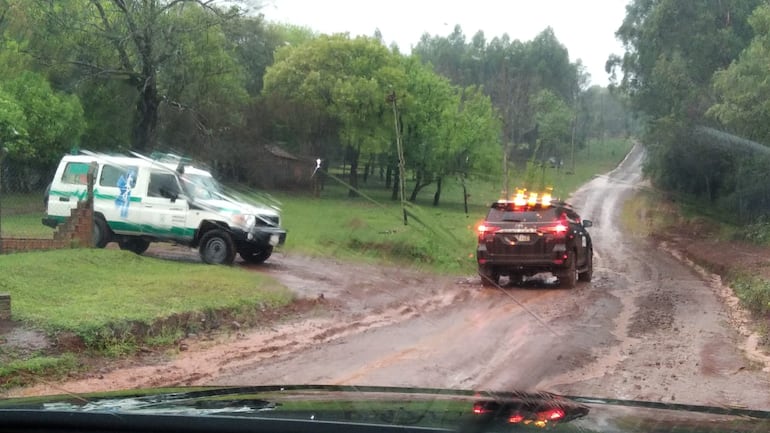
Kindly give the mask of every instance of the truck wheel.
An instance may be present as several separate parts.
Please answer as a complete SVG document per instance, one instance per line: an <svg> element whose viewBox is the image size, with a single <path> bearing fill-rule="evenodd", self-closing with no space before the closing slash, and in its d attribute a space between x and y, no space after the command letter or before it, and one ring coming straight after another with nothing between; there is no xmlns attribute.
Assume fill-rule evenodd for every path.
<svg viewBox="0 0 770 433"><path fill-rule="evenodd" d="M587 259L586 268L584 271L578 274L578 280L582 282L590 282L592 279L592 271L593 273L592 264L592 258L593 254L592 250L589 250Z"/></svg>
<svg viewBox="0 0 770 433"><path fill-rule="evenodd" d="M140 255L148 249L150 242L144 239L136 237L126 237L121 239L118 243L121 250L125 250L133 252Z"/></svg>
<svg viewBox="0 0 770 433"><path fill-rule="evenodd" d="M271 255L273 251L273 246L269 246L263 249L255 248L251 248L245 249L239 252L239 254L243 260L249 263L254 264L260 264L267 260Z"/></svg>
<svg viewBox="0 0 770 433"><path fill-rule="evenodd" d="M199 248L199 252L202 260L206 263L211 264L219 264L230 265L233 263L235 255L235 249L233 241L231 237L226 231L219 229L214 229L205 233L201 239Z"/></svg>
<svg viewBox="0 0 770 433"><path fill-rule="evenodd" d="M492 269L484 267L479 267L479 274L481 278L482 285L485 287L498 287L499 285L500 273Z"/></svg>
<svg viewBox="0 0 770 433"><path fill-rule="evenodd" d="M92 235L93 245L97 248L103 248L109 243L111 239L110 230L105 220L99 216L95 216L93 220L93 224Z"/></svg>
<svg viewBox="0 0 770 433"><path fill-rule="evenodd" d="M569 256L567 260L567 266L565 270L561 272L558 276L561 286L567 288L571 289L575 287L577 282L576 259L576 255L573 251Z"/></svg>

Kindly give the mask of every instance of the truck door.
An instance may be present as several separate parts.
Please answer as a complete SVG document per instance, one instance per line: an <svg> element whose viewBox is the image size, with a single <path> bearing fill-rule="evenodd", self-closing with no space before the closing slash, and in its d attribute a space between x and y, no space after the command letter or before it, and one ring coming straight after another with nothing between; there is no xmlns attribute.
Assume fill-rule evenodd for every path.
<svg viewBox="0 0 770 433"><path fill-rule="evenodd" d="M84 161L69 161L64 166L56 175L60 178L54 181L48 195L48 214L52 216L63 217L70 217L70 211L77 206L78 201L86 199L87 191L87 178L90 162Z"/></svg>
<svg viewBox="0 0 770 433"><path fill-rule="evenodd" d="M171 172L150 170L146 196L142 199L142 232L162 239L183 239L191 235L186 229L186 218L189 207L188 203L181 193L181 189L175 174Z"/></svg>

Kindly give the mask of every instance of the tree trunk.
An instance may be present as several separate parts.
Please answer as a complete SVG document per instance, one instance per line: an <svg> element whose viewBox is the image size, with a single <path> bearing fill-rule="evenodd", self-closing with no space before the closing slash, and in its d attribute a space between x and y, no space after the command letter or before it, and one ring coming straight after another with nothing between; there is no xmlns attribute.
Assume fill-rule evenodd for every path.
<svg viewBox="0 0 770 433"><path fill-rule="evenodd" d="M139 99L137 103L136 119L135 126L133 133L133 149L139 152L145 152L151 150L155 144L155 134L158 121L160 100L158 93L154 75L150 74L139 86Z"/></svg>
<svg viewBox="0 0 770 433"><path fill-rule="evenodd" d="M393 173L394 180L392 186L392 195L391 200L395 201L399 200L399 185L400 183L399 174L398 170L393 171L389 166L389 171L392 171Z"/></svg>
<svg viewBox="0 0 770 433"><path fill-rule="evenodd" d="M385 180L385 188L387 189L391 187L391 183L393 175L393 167L392 165L388 165L386 169ZM398 183L397 180L396 183Z"/></svg>
<svg viewBox="0 0 770 433"><path fill-rule="evenodd" d="M442 177L438 177L437 180L437 186L435 194L434 192L433 206L438 206L439 204L442 188Z"/></svg>
<svg viewBox="0 0 770 433"><path fill-rule="evenodd" d="M363 183L367 185L368 179L372 165L372 158L370 157L367 161L364 167L363 182Z"/></svg>
<svg viewBox="0 0 770 433"><path fill-rule="evenodd" d="M349 182L350 188L348 194L349 197L357 197L358 195L357 188L358 190L358 163L360 151L360 147L355 150L351 145L350 148L351 157L350 164L350 171Z"/></svg>
<svg viewBox="0 0 770 433"><path fill-rule="evenodd" d="M465 175L463 175L463 181L462 181L464 209L467 218L468 212L468 198L467 187L465 181Z"/></svg>
<svg viewBox="0 0 770 433"><path fill-rule="evenodd" d="M409 199L410 202L415 202L418 194L420 190L431 183L431 180L425 181L425 174L422 169L415 170L415 186L413 190Z"/></svg>

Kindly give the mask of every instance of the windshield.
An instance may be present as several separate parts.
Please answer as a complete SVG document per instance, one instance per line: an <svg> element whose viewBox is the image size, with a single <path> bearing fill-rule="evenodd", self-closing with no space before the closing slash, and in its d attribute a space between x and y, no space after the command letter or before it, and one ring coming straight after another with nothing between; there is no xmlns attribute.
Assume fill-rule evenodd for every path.
<svg viewBox="0 0 770 433"><path fill-rule="evenodd" d="M770 164L770 4L762 0L539 0L456 2L438 1L256 0L0 0L0 369L0 396L11 397L178 386L338 385L446 389L471 393L531 391L609 400L770 411L770 184L766 179Z"/></svg>
<svg viewBox="0 0 770 433"><path fill-rule="evenodd" d="M195 200L205 200L222 198L224 194L220 185L212 176L208 175L184 173L181 178L187 193Z"/></svg>
<svg viewBox="0 0 770 433"><path fill-rule="evenodd" d="M551 207L531 206L524 205L520 206L512 204L501 205L496 203L492 207L486 217L486 221L493 222L539 222L552 221L558 219L556 209Z"/></svg>

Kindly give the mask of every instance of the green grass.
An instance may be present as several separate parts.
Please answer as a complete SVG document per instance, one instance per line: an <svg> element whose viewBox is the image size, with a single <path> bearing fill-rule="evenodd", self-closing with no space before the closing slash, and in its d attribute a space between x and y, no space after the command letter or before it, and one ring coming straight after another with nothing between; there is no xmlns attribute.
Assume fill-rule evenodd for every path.
<svg viewBox="0 0 770 433"><path fill-rule="evenodd" d="M770 281L760 277L742 274L736 274L728 277L729 284L735 290L735 294L748 309L754 313L763 317L767 317L770 312Z"/></svg>
<svg viewBox="0 0 770 433"><path fill-rule="evenodd" d="M30 194L3 194L0 198L0 232L3 236L16 237L43 238L49 238L53 236L54 230L42 224L41 220L45 215L45 209L42 202L42 193L34 193Z"/></svg>
<svg viewBox="0 0 770 433"><path fill-rule="evenodd" d="M0 292L11 293L13 317L52 333L71 332L82 338L87 347L103 350L128 350L137 333L162 339L163 332L173 332L174 324L185 325L190 319L171 322L171 330L163 327L153 328L155 322L192 312L204 314L222 310L244 311L283 306L291 301L292 296L287 289L268 277L236 268L176 262L145 257L118 250L79 249L15 254L0 256L0 266L3 270L3 276L0 280Z"/></svg>
<svg viewBox="0 0 770 433"><path fill-rule="evenodd" d="M77 358L72 354L68 353L60 356L37 356L27 359L11 361L0 366L0 389L24 385L32 382L37 378L43 377L54 378L62 378L68 373L79 369Z"/></svg>

